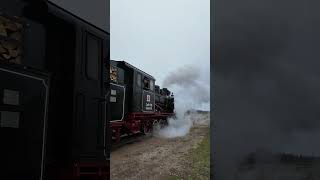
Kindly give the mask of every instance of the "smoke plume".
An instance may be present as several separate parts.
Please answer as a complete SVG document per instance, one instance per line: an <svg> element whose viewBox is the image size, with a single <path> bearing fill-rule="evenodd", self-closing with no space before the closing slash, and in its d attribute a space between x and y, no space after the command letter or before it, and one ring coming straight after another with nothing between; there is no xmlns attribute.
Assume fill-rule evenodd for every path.
<svg viewBox="0 0 320 180"><path fill-rule="evenodd" d="M159 136L167 138L171 138L185 136L190 130L194 123L204 123L209 122L209 118L191 110L200 109L204 107L208 109L209 105L210 98L209 83L203 80L201 74L201 69L194 65L186 65L169 74L165 79L162 86L167 88L174 93L175 103L175 109L176 117L168 120L169 124L168 126L156 132ZM199 120L203 118L203 121Z"/></svg>
<svg viewBox="0 0 320 180"><path fill-rule="evenodd" d="M320 138L320 129L319 112L320 98L319 94L320 88L319 84L320 74L318 69L320 64L319 42L320 16L318 9L319 1L289 1L259 0L255 1L247 0L242 1L232 0L220 0L215 3L215 8L214 57L214 67L215 91L216 110L214 113L213 145L214 153L214 172L216 180L248 180L252 178L236 178L238 164L247 154L255 152L259 149L264 149L273 153L291 153L299 155L320 155L320 143L316 143L316 139Z"/></svg>

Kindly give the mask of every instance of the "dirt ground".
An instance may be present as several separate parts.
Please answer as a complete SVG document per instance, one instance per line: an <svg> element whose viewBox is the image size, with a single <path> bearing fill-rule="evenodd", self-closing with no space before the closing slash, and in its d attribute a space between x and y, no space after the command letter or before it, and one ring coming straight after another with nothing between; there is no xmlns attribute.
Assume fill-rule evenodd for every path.
<svg viewBox="0 0 320 180"><path fill-rule="evenodd" d="M195 125L186 136L177 138L167 139L156 137L146 137L138 140L130 144L127 144L111 152L111 179L114 180L161 180L172 179L173 176L181 176L181 174L192 171L190 166L188 164L188 155L193 149L197 148L202 140L208 133L209 129L208 125Z"/></svg>

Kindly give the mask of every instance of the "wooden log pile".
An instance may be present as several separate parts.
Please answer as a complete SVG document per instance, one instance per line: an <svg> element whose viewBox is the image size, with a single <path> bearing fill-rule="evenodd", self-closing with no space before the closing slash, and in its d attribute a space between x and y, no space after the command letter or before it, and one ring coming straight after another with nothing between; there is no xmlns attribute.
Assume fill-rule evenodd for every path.
<svg viewBox="0 0 320 180"><path fill-rule="evenodd" d="M110 80L117 83L117 75L118 77L117 68L116 67L110 66Z"/></svg>
<svg viewBox="0 0 320 180"><path fill-rule="evenodd" d="M21 64L22 53L22 49L23 45L22 46L23 38L23 24L21 20L17 17L10 17L0 14L0 61L4 61L12 63Z"/></svg>

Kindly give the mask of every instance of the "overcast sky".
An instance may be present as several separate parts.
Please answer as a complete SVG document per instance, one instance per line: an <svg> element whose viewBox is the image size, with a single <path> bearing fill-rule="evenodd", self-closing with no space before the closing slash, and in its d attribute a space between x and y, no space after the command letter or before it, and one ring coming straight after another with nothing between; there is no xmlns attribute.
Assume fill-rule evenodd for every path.
<svg viewBox="0 0 320 180"><path fill-rule="evenodd" d="M162 85L163 80L170 72L174 71L182 66L193 64L201 68L203 80L209 84L210 60L210 0L116 0L111 0L110 14L111 20L110 24L111 42L111 59L116 60L124 60L146 72L152 75L156 78L158 85Z"/></svg>

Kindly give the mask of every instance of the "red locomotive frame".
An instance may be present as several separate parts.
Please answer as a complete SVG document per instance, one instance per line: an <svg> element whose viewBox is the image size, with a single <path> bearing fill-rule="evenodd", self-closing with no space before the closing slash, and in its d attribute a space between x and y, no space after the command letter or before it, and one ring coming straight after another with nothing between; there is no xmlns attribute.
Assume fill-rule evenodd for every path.
<svg viewBox="0 0 320 180"><path fill-rule="evenodd" d="M121 121L112 121L110 122L110 126L114 133L115 143L119 143L121 139L121 130L124 126L125 127L129 130L129 133L134 134L142 133L147 134L151 132L154 124L159 123L162 125L166 125L168 122L167 123L168 118L174 116L174 113L168 113L156 112L152 113L138 112L133 112L135 113L130 113L126 118Z"/></svg>

